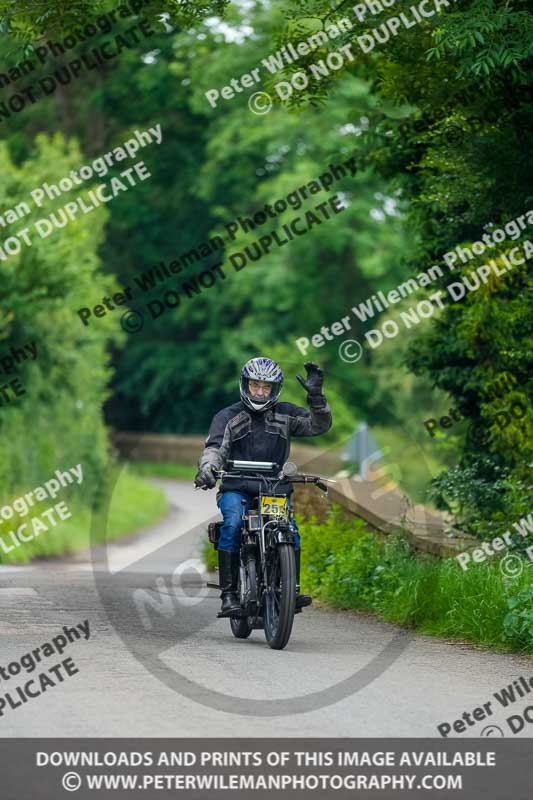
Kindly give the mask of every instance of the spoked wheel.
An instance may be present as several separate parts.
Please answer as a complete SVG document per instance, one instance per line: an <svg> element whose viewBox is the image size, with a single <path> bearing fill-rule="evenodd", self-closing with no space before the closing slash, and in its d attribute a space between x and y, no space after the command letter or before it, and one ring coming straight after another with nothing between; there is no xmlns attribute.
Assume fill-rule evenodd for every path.
<svg viewBox="0 0 533 800"><path fill-rule="evenodd" d="M296 577L295 558L293 546L288 544L279 544L276 549L267 567L267 585L264 597L264 626L266 639L272 649L284 649L290 637L294 620L296 593Z"/></svg>
<svg viewBox="0 0 533 800"><path fill-rule="evenodd" d="M256 586L256 578L255 561L249 561L246 568L241 567L238 586L238 593L241 600L241 606L248 606L249 596L249 586ZM245 639L249 637L253 629L253 621L252 617L247 616L245 617L230 617L230 624L233 635L237 638Z"/></svg>

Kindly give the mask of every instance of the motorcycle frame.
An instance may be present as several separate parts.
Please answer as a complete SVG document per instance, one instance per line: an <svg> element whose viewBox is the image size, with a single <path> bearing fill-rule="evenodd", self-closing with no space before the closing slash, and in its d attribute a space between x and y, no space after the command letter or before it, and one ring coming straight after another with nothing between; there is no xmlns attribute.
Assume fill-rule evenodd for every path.
<svg viewBox="0 0 533 800"><path fill-rule="evenodd" d="M294 516L292 505L289 505L288 517L273 514L271 518L263 522L265 515L261 514L261 500L263 496L285 497L289 503L290 495L286 493L276 494L276 489L269 485L268 491L263 491L261 485L258 494L258 510L253 512L251 508L242 513L243 528L242 526L240 554L244 545L250 543L245 541L245 537L254 537L254 544L259 550L259 560L261 572L260 579L260 584L257 588L258 596L256 600L257 608L254 620L260 615L263 597L266 590L266 563L267 555L266 530L268 526L276 525L275 537L276 545L284 543L294 546L295 542L294 534L290 526L291 521ZM259 516L259 528L249 529L249 516ZM261 476L267 483L280 483L279 479L266 478L266 476ZM280 520L287 524L280 527ZM287 531L282 529L287 527Z"/></svg>

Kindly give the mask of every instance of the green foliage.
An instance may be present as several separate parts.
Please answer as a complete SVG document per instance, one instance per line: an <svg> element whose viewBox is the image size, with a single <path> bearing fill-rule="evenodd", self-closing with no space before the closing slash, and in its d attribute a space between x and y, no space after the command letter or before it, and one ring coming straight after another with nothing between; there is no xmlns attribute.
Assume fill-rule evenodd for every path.
<svg viewBox="0 0 533 800"><path fill-rule="evenodd" d="M375 611L387 621L413 628L421 633L464 640L516 651L533 653L533 631L531 611L531 569L526 561L524 571L518 579L510 581L503 578L497 563L476 564L464 572L454 559L440 560L419 555L400 537L388 537L384 540L367 531L362 520L347 521L334 506L325 523L320 525L314 520L298 522L302 537L302 584L304 589L332 606Z"/></svg>
<svg viewBox="0 0 533 800"><path fill-rule="evenodd" d="M504 620L504 635L507 640L514 643L518 643L526 650L533 639L533 587L530 585L525 587L515 596L509 599L508 606L510 610Z"/></svg>
<svg viewBox="0 0 533 800"><path fill-rule="evenodd" d="M203 543L202 550L202 557L206 566L208 572L213 572L217 569L218 565L218 556L217 552L214 547L207 538L207 532L206 537Z"/></svg>
<svg viewBox="0 0 533 800"><path fill-rule="evenodd" d="M224 230L222 224L238 216L246 216L326 171L329 163L349 158L360 146L371 98L363 81L346 85L328 118L311 111L306 126L282 112L255 118L244 103L227 104L221 117L212 112L202 92L256 65L259 52L255 39L231 48L207 23L190 32L163 33L152 42L158 51L149 64L127 50L104 81L97 73L87 77L82 94L72 86L9 120L8 128L23 157L29 147L24 126L61 126L66 105L70 125L79 137L85 152L94 156L119 143L136 128L163 122L164 150L146 156L153 177L144 186L142 216L135 191L126 194L110 210L105 245L99 252L107 270L129 286L134 276L162 260L175 258ZM107 411L109 422L123 428L185 433L204 432L217 409L236 400L237 375L243 362L256 352L277 352L288 377L283 397L306 404L293 378L304 362L293 341L348 313L356 286L372 293L375 279L382 286L399 272L398 255L404 246L399 209L388 196L386 182L363 172L354 179L344 179L338 186L350 197L350 210L237 273L228 264L226 281L154 321L148 319L141 335L130 337L121 351L114 350L115 378ZM314 355L326 369L328 396L335 402L336 424L330 438L350 435L357 419L372 411L385 420L391 408L386 400L375 402L375 382L368 364L357 372L338 360L336 341ZM279 17L269 10L256 9L253 20L265 54L273 47L270 38ZM240 234L235 250L303 213L289 209L283 216L247 236ZM167 286L173 288L213 263L216 258L188 268ZM242 24L242 13L232 8L226 19L235 26ZM161 287L141 299L142 304L163 293ZM86 301L88 306L100 301L96 289ZM195 76L192 94L189 84L191 71ZM144 99L132 105L131 94ZM380 220L370 215L379 208Z"/></svg>
<svg viewBox="0 0 533 800"><path fill-rule="evenodd" d="M531 206L533 108L531 104L533 23L525 3L518 0L503 4L494 0L476 0L467 4L452 5L436 16L400 33L365 59L359 54L350 70L359 78L365 73L371 82L376 108L370 116L370 134L367 138L366 161L400 190L414 244L407 264L415 274L458 245L466 247L507 222L527 213ZM494 278L459 304L448 302L446 309L420 330L407 355L407 365L416 376L426 376L433 385L451 397L454 406L464 409L470 419L458 466L477 487L488 484L497 469L507 470L505 484L500 483L494 501L483 503L486 492L463 494L463 519L488 522L493 509L516 506L517 487L524 485L533 454L531 410L523 420L512 419L507 427L498 426L496 414L509 411L513 401L528 405L529 390L525 380L507 397L486 402L486 388L506 370L522 378L530 373L532 316L530 299L531 271L527 263L501 278ZM530 236L527 230L465 263L458 260L452 273L445 275L440 288L491 259L502 266L501 256ZM292 3L292 24L305 15L299 2ZM486 458L479 458L480 436L487 435ZM366 21L354 29L352 39L356 54L355 37L368 27ZM317 3L313 13L328 13L329 3ZM394 6L396 16L403 2ZM334 104L333 90L327 104ZM337 14L347 10L342 3ZM500 494L510 493L507 501Z"/></svg>
<svg viewBox="0 0 533 800"><path fill-rule="evenodd" d="M474 462L467 466L456 465L432 481L430 496L436 503L437 507L452 512L458 527L467 529L481 539L491 539L531 512L531 497L530 488L527 482L514 478L510 469L496 465L488 456L479 456L478 463ZM515 549L524 550L533 543L533 536L526 537L516 536Z"/></svg>
<svg viewBox="0 0 533 800"><path fill-rule="evenodd" d="M164 492L132 474L127 470L122 470L109 507L106 511L106 524L96 531L97 539L91 542L91 525L93 510L87 506L83 497L71 504L66 492L64 498L72 517L53 526L50 522L48 531L42 531L39 536L21 544L9 553L0 552L0 562L8 564L27 563L38 558L44 558L73 553L80 550L88 550L91 545L105 543L136 532L156 522L168 508ZM50 507L50 502L43 502L31 510L32 518ZM6 530L15 529L15 525L6 522L2 525ZM10 547L13 543L4 533L3 538ZM17 526L28 519L27 517L17 522Z"/></svg>
<svg viewBox="0 0 533 800"><path fill-rule="evenodd" d="M478 79L492 78L502 73L512 82L520 82L524 77L527 59L533 54L533 21L525 3L500 4L492 0L477 0L469 4L467 9L448 14L444 25L434 33L435 46L428 49L426 56L428 60L459 56L456 77L474 76Z"/></svg>
<svg viewBox="0 0 533 800"><path fill-rule="evenodd" d="M250 113L245 102L226 104L222 115L211 110L202 92L254 67L260 47L266 56L284 14L274 7L243 13L232 7L225 18L235 27L253 20L255 38L230 46L211 24L198 23L194 31L163 32L149 44L157 49L148 64L134 51L125 51L105 74L94 72L73 84L4 122L13 147L22 161L30 153L32 130L61 127L68 116L70 130L79 137L84 152L94 157L124 140L133 130L162 120L164 149L145 155L153 177L143 187L142 215L136 192L129 192L109 208L105 245L99 249L105 269L129 286L134 276L162 260L175 258L224 230L222 224L238 216L249 215L326 171L330 162L339 162L363 150L373 101L363 80L344 84L326 116L311 109L304 124L280 110L259 118ZM228 265L226 281L154 321L148 319L141 335L132 336L112 356L116 372L107 409L108 421L120 428L187 433L204 432L216 410L236 399L237 374L243 362L257 352L275 353L288 375L283 396L300 404L306 400L293 378L304 360L293 342L348 313L361 291L368 295L404 276L398 256L405 250L401 211L384 180L361 168L355 179L343 179L338 185L350 202L349 210L237 273ZM335 426L327 441L347 438L360 418L395 419L390 397L378 392L371 364L346 365L338 359L338 340L311 354L326 369L328 397L335 407ZM240 234L233 248L238 250L272 229L282 234L281 226L304 212L289 209L284 215L248 235ZM176 279L178 284L213 263L189 267ZM101 294L95 286L84 301L88 306L100 302ZM160 288L142 297L143 304L162 293ZM354 320L354 337L361 336L361 326ZM192 94L187 75L195 74ZM132 93L143 101L131 104ZM315 205L312 197L303 208Z"/></svg>
<svg viewBox="0 0 533 800"><path fill-rule="evenodd" d="M82 27L97 16L112 10L126 9L125 13L134 13L137 8L143 17L151 18L157 14L166 13L176 25L189 25L211 14L223 14L230 0L134 0L132 8L131 0L125 0L120 3L111 3L107 0L47 0L46 4L29 0L0 0L0 28L3 35L7 34L20 44L27 45L45 35L60 35L64 37L76 29Z"/></svg>
<svg viewBox="0 0 533 800"><path fill-rule="evenodd" d="M37 348L37 360L21 362L18 373L27 395L0 407L0 475L1 497L4 503L46 480L59 468L65 469L79 463L83 465L84 479L82 492L85 503L91 501L97 476L108 457L106 435L102 417L102 405L106 398L109 375L105 345L111 333L105 319L91 329L84 329L74 315L76 310L85 305L88 294L98 286L102 296L114 282L100 273L96 250L102 240L106 211L99 208L43 240L33 231L31 246L23 246L21 252L0 263L0 353L7 356L10 347L18 348L33 340ZM31 157L20 166L13 164L6 144L0 144L0 169L3 179L0 190L0 206L11 209L45 181L56 183L80 163L81 156L75 141L67 142L60 133L52 139L42 135L37 137ZM62 197L42 209L33 208L32 213L11 226L10 235L26 226L33 230L32 223L66 202Z"/></svg>
<svg viewBox="0 0 533 800"><path fill-rule="evenodd" d="M204 92L250 70L281 44L306 37L343 15L352 16L349 3L333 9L329 0L243 4L162 1L145 4L140 14L153 22L158 33L149 41L1 122L8 160L0 196L7 208L28 189L28 173L45 141L35 135L66 131L46 152L49 168L41 178L52 181L67 173L55 156L58 147L71 169L121 143L135 130L162 122L163 147L145 154L152 176L143 187L39 244L38 251L50 280L38 269L35 283L29 252L23 258L20 285L10 278L2 289L0 325L10 337L46 331L48 359L23 367L39 404L27 397L19 408L0 409L9 424L1 446L0 479L9 491L35 485L44 470L77 452L96 472L105 456L105 432L98 415L107 392L107 421L123 429L187 433L204 432L217 409L236 400L238 368L250 355L263 352L279 359L287 375L283 398L306 402L293 378L304 360L294 342L349 314L352 306L441 260L442 254L459 244L465 246L531 207L531 20L522 1L457 3L363 55L355 39L378 21L372 15L329 45L331 50L350 41L357 58L327 80L315 82L287 108L276 107L264 117L249 113L245 91L211 109ZM488 397L487 389L504 371L526 377L531 357L529 277L525 264L456 304L352 365L340 361L337 339L307 353L325 367L327 396L334 408L335 428L319 444L343 440L363 418L379 426L382 448L407 433L406 441L416 441L424 417L433 416L434 400L445 397L469 413L466 431L424 442L433 449L427 459L396 460L421 494L428 462L432 473L443 463L460 466L439 484L442 496L480 536L489 529L490 515L521 517L531 461L531 413L501 429L495 419L515 402L528 403L529 387L524 381L505 397ZM147 319L141 335L118 337L118 317L109 316L83 330L71 312L78 306L93 306L117 284L131 285L135 275L162 261L171 261L221 231L225 236L226 280L154 321ZM248 216L325 171L330 163L356 156L358 175L336 183L350 207L321 227L235 272L226 260L228 256L304 212L291 210L229 243L223 225L238 216ZM19 49L43 35L58 37L113 6L105 2L6 3L0 1L2 71L12 64ZM273 92L272 83L324 56L321 49L301 59L262 88ZM187 268L163 288L173 288L214 263L215 258ZM496 261L527 237L521 236L487 252ZM30 414L40 446L26 458ZM480 256L446 276L456 278L485 262ZM104 340L109 339L114 376L110 388ZM353 337L362 341L366 327L351 316ZM169 12L173 30L157 21L160 12ZM407 10L411 2L401 0L390 13ZM480 460L479 432L489 437ZM63 424L62 437L56 434L56 407ZM132 18L120 20L114 33L131 25ZM64 143L76 136L81 153ZM486 501L495 478L498 490ZM140 303L162 294L160 287ZM65 298L70 311L58 313ZM473 489L462 491L465 477Z"/></svg>

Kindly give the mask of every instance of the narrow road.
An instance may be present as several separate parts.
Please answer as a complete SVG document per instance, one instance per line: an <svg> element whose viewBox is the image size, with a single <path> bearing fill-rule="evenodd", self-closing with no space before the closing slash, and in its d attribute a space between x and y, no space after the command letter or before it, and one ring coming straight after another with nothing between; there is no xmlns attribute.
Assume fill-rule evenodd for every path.
<svg viewBox="0 0 533 800"><path fill-rule="evenodd" d="M0 736L282 736L413 737L438 736L437 726L491 701L491 714L469 726L460 736L479 736L488 725L500 727L507 737L513 736L505 720L532 703L533 692L504 709L492 695L519 678L533 676L533 660L489 652L403 632L366 615L311 607L296 617L292 638L285 652L271 651L261 631L254 631L249 640L234 639L227 620L217 620L218 590L208 587L201 559L205 522L217 514L214 493L193 492L189 482L157 481L166 491L172 508L165 520L130 540L68 559L22 567L0 567L0 667L13 662L62 633L62 629L89 620L90 636L67 643L63 655L43 659L34 672L0 681L1 692L11 691L61 659L72 657L79 672L14 709L5 706L0 721ZM519 736L533 736L533 725L527 723Z"/></svg>

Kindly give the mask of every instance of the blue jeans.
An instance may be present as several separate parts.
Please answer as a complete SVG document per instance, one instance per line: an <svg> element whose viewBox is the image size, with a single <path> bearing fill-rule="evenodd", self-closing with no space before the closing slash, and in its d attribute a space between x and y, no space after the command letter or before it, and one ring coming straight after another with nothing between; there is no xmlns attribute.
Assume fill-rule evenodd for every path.
<svg viewBox="0 0 533 800"><path fill-rule="evenodd" d="M223 516L223 523L221 527L218 548L224 550L238 552L240 547L240 536L242 525L242 519L243 507L242 500L246 501L246 511L250 510L251 498L249 495L235 491L227 491L223 493L218 502L218 506ZM297 526L294 519L291 524L295 537L295 550L300 550L300 537Z"/></svg>

